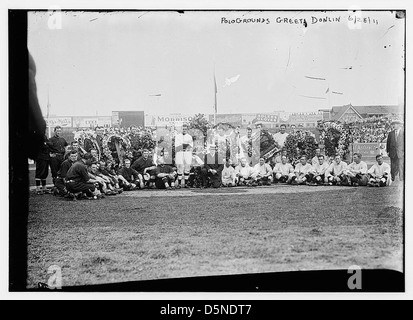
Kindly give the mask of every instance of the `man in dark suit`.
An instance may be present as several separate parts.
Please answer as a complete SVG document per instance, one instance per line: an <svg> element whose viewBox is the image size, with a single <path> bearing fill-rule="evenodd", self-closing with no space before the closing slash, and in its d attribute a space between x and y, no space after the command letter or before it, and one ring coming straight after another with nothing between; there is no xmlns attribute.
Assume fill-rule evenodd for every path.
<svg viewBox="0 0 413 320"><path fill-rule="evenodd" d="M391 178L393 182L395 178L398 174L401 182L404 178L404 132L403 123L400 121L393 121L392 125L394 129L388 134L387 143L387 152L390 158L391 162Z"/></svg>
<svg viewBox="0 0 413 320"><path fill-rule="evenodd" d="M222 180L222 172L224 168L223 161L222 159L219 159L219 157L216 146L211 146L209 153L205 155L204 167L202 168L201 172L203 187L206 188L210 185L214 188L220 188Z"/></svg>

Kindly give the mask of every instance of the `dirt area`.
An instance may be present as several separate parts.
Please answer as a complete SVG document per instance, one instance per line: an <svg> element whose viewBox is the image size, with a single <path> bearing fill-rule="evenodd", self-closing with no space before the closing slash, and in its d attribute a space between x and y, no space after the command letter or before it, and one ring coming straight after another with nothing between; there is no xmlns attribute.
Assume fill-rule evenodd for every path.
<svg viewBox="0 0 413 320"><path fill-rule="evenodd" d="M36 287L39 281L48 282L47 268L52 265L58 265L62 271L63 286L95 284L142 280L218 275L305 270L345 269L354 264L367 269L382 268L403 271L403 221L402 188L397 186L382 188L272 186L252 189L243 188L212 190L146 191L134 191L96 201L68 201L49 195L38 196L32 193L29 200L28 243L28 288Z"/></svg>

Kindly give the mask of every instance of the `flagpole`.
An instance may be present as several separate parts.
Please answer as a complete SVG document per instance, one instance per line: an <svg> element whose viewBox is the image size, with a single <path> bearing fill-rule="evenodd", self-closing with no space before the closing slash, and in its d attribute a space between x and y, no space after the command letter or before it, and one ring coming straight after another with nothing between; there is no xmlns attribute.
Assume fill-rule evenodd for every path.
<svg viewBox="0 0 413 320"><path fill-rule="evenodd" d="M214 126L216 125L216 121L217 105L217 87L215 73L215 62L214 64Z"/></svg>
<svg viewBox="0 0 413 320"><path fill-rule="evenodd" d="M327 91L328 95L328 102L330 110L332 109L331 102L331 94L330 85L328 82L328 90L327 88L328 92Z"/></svg>

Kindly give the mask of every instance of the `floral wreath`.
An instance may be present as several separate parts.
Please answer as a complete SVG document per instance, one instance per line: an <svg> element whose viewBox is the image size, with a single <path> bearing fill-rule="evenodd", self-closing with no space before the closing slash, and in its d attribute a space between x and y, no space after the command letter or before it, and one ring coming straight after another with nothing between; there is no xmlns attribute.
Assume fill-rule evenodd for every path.
<svg viewBox="0 0 413 320"><path fill-rule="evenodd" d="M102 143L103 155L101 155L109 161L113 162L114 158L113 160L112 152L109 148L108 144L112 141L112 138L116 138L115 141L121 142L120 145L126 152L127 153L129 152L131 148L131 144L128 138L117 133L109 133L103 137Z"/></svg>
<svg viewBox="0 0 413 320"><path fill-rule="evenodd" d="M350 139L350 134L349 125L345 125L332 121L327 121L329 122L319 123L319 129L321 132L320 139L320 143L324 145L325 151L327 156L333 156L338 153L343 157L345 156L349 149Z"/></svg>
<svg viewBox="0 0 413 320"><path fill-rule="evenodd" d="M287 150L287 156L293 164L303 155L306 155L309 160L315 155L315 149L318 148L318 144L316 140L309 130L304 131L298 131L294 133L289 134L286 139L283 149Z"/></svg>

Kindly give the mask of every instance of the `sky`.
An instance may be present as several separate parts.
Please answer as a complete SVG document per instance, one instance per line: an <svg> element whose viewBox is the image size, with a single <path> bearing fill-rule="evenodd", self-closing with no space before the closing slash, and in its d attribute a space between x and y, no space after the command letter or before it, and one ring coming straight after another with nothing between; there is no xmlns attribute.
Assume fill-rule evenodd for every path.
<svg viewBox="0 0 413 320"><path fill-rule="evenodd" d="M396 19L395 12L385 11L248 11L186 11L182 13L173 11L99 12L34 12L29 12L28 47L36 63L39 102L45 116L49 99L51 114L73 116L110 116L113 111L125 111L142 110L150 114L183 114L212 113L214 106L214 73L217 86L217 113L246 113L284 111L289 112L312 112L350 103L354 105L402 105L404 100L404 19ZM354 16L360 17L362 22L353 24ZM326 23L319 20L326 17L331 19Z"/></svg>

